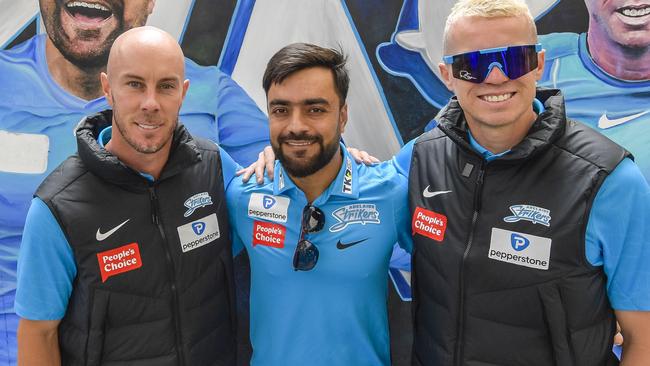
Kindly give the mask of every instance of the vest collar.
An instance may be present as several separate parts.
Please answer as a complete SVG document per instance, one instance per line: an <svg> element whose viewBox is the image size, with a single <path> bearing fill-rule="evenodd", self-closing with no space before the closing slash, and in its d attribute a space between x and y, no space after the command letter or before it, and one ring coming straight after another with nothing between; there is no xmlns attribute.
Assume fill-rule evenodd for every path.
<svg viewBox="0 0 650 366"><path fill-rule="evenodd" d="M517 160L530 157L544 150L564 134L566 123L566 116L563 96L559 90L538 88L536 98L544 105L544 110L540 113L528 132L527 136L508 153L499 158L498 161ZM468 136L468 126L462 109L455 95L447 105L437 114L438 128L451 139L463 148L481 156L471 145Z"/></svg>

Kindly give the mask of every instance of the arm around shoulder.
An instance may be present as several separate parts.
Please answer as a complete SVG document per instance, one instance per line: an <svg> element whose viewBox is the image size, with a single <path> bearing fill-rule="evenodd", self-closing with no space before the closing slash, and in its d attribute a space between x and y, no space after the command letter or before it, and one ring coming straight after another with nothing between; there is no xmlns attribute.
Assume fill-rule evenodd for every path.
<svg viewBox="0 0 650 366"><path fill-rule="evenodd" d="M61 320L49 320L45 321L37 320L29 320L22 318L19 323L17 335L18 347L18 366L60 366L61 362L58 339L58 326Z"/></svg>

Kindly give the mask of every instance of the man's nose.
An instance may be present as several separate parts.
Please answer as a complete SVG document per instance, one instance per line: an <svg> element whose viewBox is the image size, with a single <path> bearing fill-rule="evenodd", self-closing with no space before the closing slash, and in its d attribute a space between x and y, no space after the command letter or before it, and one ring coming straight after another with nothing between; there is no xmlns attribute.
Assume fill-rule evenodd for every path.
<svg viewBox="0 0 650 366"><path fill-rule="evenodd" d="M150 112L154 112L159 110L160 108L160 104L157 98L158 98L155 88L150 88L145 92L144 99L142 102L142 110Z"/></svg>
<svg viewBox="0 0 650 366"><path fill-rule="evenodd" d="M486 78L483 83L499 84L510 80L503 71L502 65L498 63L493 63L495 64L490 65L490 69Z"/></svg>

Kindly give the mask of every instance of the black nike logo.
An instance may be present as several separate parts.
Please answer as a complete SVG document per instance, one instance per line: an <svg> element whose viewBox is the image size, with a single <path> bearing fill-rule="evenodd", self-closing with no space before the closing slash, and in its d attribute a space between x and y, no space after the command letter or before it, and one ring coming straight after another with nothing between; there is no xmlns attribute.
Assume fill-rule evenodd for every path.
<svg viewBox="0 0 650 366"><path fill-rule="evenodd" d="M341 250L345 249L360 243L366 241L367 239L368 238L348 243L347 244L343 243L339 240L337 243L336 247Z"/></svg>

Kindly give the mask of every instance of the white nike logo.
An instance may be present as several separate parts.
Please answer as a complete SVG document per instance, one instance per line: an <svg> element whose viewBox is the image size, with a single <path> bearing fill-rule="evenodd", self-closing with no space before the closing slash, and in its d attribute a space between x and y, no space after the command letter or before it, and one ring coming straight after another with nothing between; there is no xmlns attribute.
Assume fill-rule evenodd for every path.
<svg viewBox="0 0 650 366"><path fill-rule="evenodd" d="M429 191L430 186L427 186L423 192L423 196L426 198L430 198L441 194L451 193L453 191L437 191L433 192Z"/></svg>
<svg viewBox="0 0 650 366"><path fill-rule="evenodd" d="M635 119L648 113L650 113L650 109L636 114L615 119L609 119L606 114L607 113L602 114L598 121L598 127L601 129L606 129L620 125Z"/></svg>
<svg viewBox="0 0 650 366"><path fill-rule="evenodd" d="M96 234L96 239L99 241L103 241L118 230L130 220L131 219L127 219L127 220L110 230L105 233L101 233L99 227Z"/></svg>

